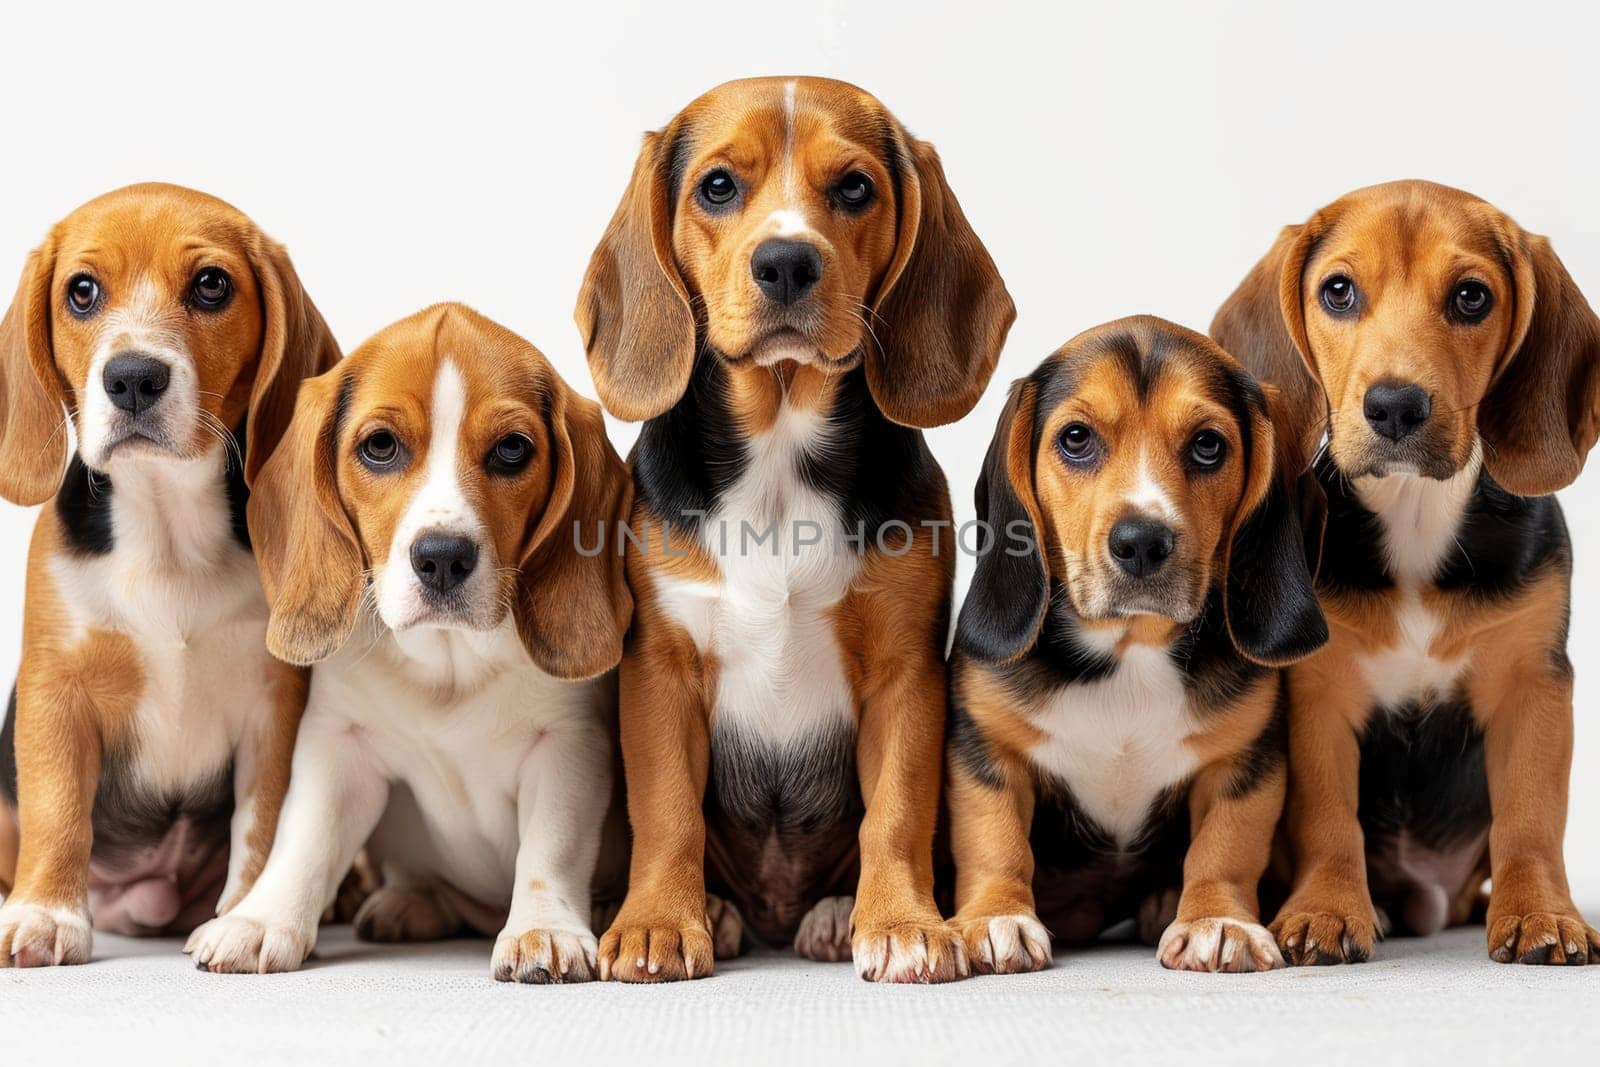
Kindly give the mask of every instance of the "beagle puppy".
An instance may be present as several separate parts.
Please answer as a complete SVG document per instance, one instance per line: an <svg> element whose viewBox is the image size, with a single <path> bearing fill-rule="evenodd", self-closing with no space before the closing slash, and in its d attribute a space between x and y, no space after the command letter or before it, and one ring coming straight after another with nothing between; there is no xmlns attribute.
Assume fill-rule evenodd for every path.
<svg viewBox="0 0 1600 1067"><path fill-rule="evenodd" d="M960 613L951 665L948 800L960 930L973 968L980 973L1029 972L1051 961L1051 938L1080 944L1133 917L1168 968L1252 972L1283 966L1277 947L1258 919L1257 893L1283 804L1285 684L1280 666L1311 653L1328 639L1306 559L1300 519L1275 459L1276 434L1262 388L1209 338L1156 318L1144 315L1103 325L1074 338L1012 388L976 489L977 510L990 538Z"/></svg>
<svg viewBox="0 0 1600 1067"><path fill-rule="evenodd" d="M539 983L587 980L596 972L589 898L611 795L616 667L631 608L619 553L592 550L599 526L621 521L630 496L626 469L606 438L599 406L573 393L534 346L464 306L441 303L382 330L333 370L304 384L282 447L263 468L249 512L271 615L265 641L274 654L294 664L316 664L276 843L258 881L236 908L195 932L186 948L203 970L263 973L296 969L315 946L318 918L363 842L385 879L356 916L357 933L378 940L440 939L468 930L498 936L491 966L496 979Z"/></svg>
<svg viewBox="0 0 1600 1067"><path fill-rule="evenodd" d="M125 187L87 203L59 222L26 262L14 301L0 324L0 495L21 506L53 501L39 513L29 552L22 660L0 741L0 893L0 967L82 963L91 957L91 925L126 935L186 932L243 893L261 867L271 842L306 690L306 674L269 657L264 640L267 615L246 526L247 489L289 421L299 382L338 360L336 343L303 290L286 254L237 209L204 194L166 184ZM78 445L69 462L68 416Z"/></svg>
<svg viewBox="0 0 1600 1067"><path fill-rule="evenodd" d="M602 401L617 417L645 421L631 459L636 488L626 565L638 608L620 673L621 736L634 841L629 897L600 946L601 975L634 982L707 976L715 954L737 952L741 928L816 960L853 959L864 978L893 981L946 981L966 973L964 951L933 902L932 843L938 807L945 697L944 657L955 553L946 483L918 428L950 422L971 409L989 378L1015 311L998 273L947 185L939 158L862 89L821 78L772 78L731 82L707 92L643 142L628 190L593 255L575 313Z"/></svg>
<svg viewBox="0 0 1600 1067"><path fill-rule="evenodd" d="M1286 823L1295 865L1292 893L1272 926L1287 959L1296 964L1365 961L1382 931L1425 934L1481 917L1483 880L1493 880L1486 913L1490 956L1499 961L1568 964L1600 961L1600 937L1574 907L1561 854L1573 742L1572 669L1566 652L1572 551L1555 491L1575 480L1600 428L1600 323L1549 244L1479 198L1429 182L1402 181L1352 192L1286 230L1218 312L1211 333L1259 376L1281 388L1305 442L1325 441L1314 468L1328 512L1318 591L1334 632L1327 649L1291 669L1290 784Z"/></svg>

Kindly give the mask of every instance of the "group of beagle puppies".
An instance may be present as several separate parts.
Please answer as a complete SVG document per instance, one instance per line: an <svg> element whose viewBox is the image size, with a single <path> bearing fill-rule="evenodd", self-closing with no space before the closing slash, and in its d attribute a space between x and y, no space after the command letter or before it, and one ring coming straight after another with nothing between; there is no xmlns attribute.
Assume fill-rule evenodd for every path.
<svg viewBox="0 0 1600 1067"><path fill-rule="evenodd" d="M950 642L955 545L949 489L921 431L962 418L985 390L1016 312L1000 276L949 188L938 155L860 88L817 78L761 78L716 87L650 135L583 280L575 314L601 403L643 429L626 464L608 442L599 405L575 392L532 344L458 303L422 309L342 355L282 248L226 203L173 185L133 185L80 206L29 257L0 331L0 496L41 509L29 551L22 661L0 744L0 967L87 962L93 931L180 936L200 969L271 973L301 966L326 915L379 942L487 934L497 980L694 979L756 941L854 965L870 981L932 982L1047 967L1055 945L1090 943L1125 924L1171 968L1232 972L1368 959L1381 936L1483 921L1495 961L1600 963L1600 936L1572 903L1561 855L1573 739L1569 540L1554 492L1574 481L1600 429L1600 324L1548 243L1475 196L1419 180L1359 189L1284 230L1203 334L1145 315L1082 332L1012 385L975 492L985 543Z"/></svg>

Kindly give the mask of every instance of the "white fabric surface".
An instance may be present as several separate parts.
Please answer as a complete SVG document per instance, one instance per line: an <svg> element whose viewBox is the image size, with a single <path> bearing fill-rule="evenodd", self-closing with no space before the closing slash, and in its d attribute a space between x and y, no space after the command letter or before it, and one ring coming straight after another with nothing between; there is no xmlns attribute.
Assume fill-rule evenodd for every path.
<svg viewBox="0 0 1600 1067"><path fill-rule="evenodd" d="M1542 968L1493 964L1486 958L1481 928L1454 931L1430 940L1386 941L1371 964L1237 976L1188 975L1163 971L1145 948L1116 946L1061 953L1053 969L1037 975L980 978L944 987L878 987L859 981L848 965L818 965L770 952L720 965L714 978L669 986L517 987L490 979L488 941L375 947L354 941L348 928L326 930L318 958L302 973L264 977L208 975L191 969L175 942L98 937L92 965L40 971L0 970L0 1062L9 1067L37 1064L402 1064L510 1063L584 1065L855 1064L1109 1064L1155 1062L1194 1064L1422 1063L1427 1067L1530 1062L1548 1055L1567 1062L1595 1062L1594 1025L1600 1014L1600 968Z"/></svg>

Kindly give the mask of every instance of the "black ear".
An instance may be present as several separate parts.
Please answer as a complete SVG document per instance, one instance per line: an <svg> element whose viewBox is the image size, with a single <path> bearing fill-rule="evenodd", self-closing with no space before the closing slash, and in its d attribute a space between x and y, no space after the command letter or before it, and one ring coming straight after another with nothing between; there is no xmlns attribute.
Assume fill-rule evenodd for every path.
<svg viewBox="0 0 1600 1067"><path fill-rule="evenodd" d="M1049 580L1043 552L1043 528L1034 491L1034 446L1035 386L1029 379L1015 381L990 446L975 492L977 516L990 530L957 622L956 649L979 660L1004 663L1016 660L1033 648L1045 617L1049 596Z"/></svg>
<svg viewBox="0 0 1600 1067"><path fill-rule="evenodd" d="M1296 496L1299 471L1285 470L1287 455L1276 455L1274 427L1265 398L1252 386L1252 417L1247 425L1247 482L1228 548L1225 570L1224 608L1228 629L1236 648L1250 660L1268 666L1284 666L1311 654L1326 643L1330 634L1316 595L1310 558L1315 558L1312 542L1320 549L1320 529L1308 540L1301 516L1310 513Z"/></svg>

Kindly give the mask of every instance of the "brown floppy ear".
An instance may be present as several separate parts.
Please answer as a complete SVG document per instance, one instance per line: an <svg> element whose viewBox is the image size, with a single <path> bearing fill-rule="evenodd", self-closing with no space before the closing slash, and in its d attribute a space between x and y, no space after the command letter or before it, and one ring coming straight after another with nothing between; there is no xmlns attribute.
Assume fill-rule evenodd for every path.
<svg viewBox="0 0 1600 1067"><path fill-rule="evenodd" d="M914 139L896 124L896 179L899 213L896 250L873 302L873 328L866 361L867 382L875 402L888 418L903 425L926 428L953 422L971 410L991 378L1016 310L990 255L969 224L947 182L940 159L932 145Z"/></svg>
<svg viewBox="0 0 1600 1067"><path fill-rule="evenodd" d="M1243 372L1235 372L1235 389L1244 409L1240 420L1246 478L1224 550L1222 573L1225 623L1234 645L1243 656L1265 666L1284 666L1307 656L1327 643L1329 631L1315 592L1308 542L1302 522L1304 512L1296 493L1299 476L1298 463L1289 458L1297 449L1280 447L1274 428L1274 414L1260 385ZM1314 531L1314 540L1320 546L1321 530Z"/></svg>
<svg viewBox="0 0 1600 1067"><path fill-rule="evenodd" d="M257 232L248 252L262 297L264 317L263 342L247 413L245 479L250 486L289 426L302 380L325 372L341 359L338 345L321 316L305 292L284 248Z"/></svg>
<svg viewBox="0 0 1600 1067"><path fill-rule="evenodd" d="M1049 599L1049 579L1043 548L1044 529L1034 487L1036 388L1032 379L1020 379L1013 384L980 473L975 493L977 518L988 527L984 551L977 560L973 578L958 619L955 646L970 657L993 663L1010 663L1033 649L1043 623Z"/></svg>
<svg viewBox="0 0 1600 1067"><path fill-rule="evenodd" d="M632 617L633 601L625 579L619 525L628 519L632 501L630 474L608 441L600 407L554 379L548 404L554 464L550 496L524 547L516 606L517 629L536 666L554 677L576 681L602 674L620 661L624 636Z"/></svg>
<svg viewBox="0 0 1600 1067"><path fill-rule="evenodd" d="M578 298L575 316L601 401L617 417L632 421L646 420L667 411L685 394L692 370L695 350L695 330L687 288L677 270L671 248L669 191L672 127L668 131L646 135L627 190L591 258Z"/></svg>
<svg viewBox="0 0 1600 1067"><path fill-rule="evenodd" d="M1274 386L1281 394L1279 431L1292 435L1300 451L1313 455L1327 423L1327 403L1310 352L1305 328L1302 292L1305 261L1322 223L1316 218L1306 225L1284 227L1271 248L1220 307L1210 327L1210 336L1244 365L1257 380Z"/></svg>
<svg viewBox="0 0 1600 1067"><path fill-rule="evenodd" d="M364 561L354 530L338 493L336 455L341 408L346 401L347 375L333 372L303 381L291 419L279 445L263 463L248 502L247 517L270 615L266 641L271 654L290 663L306 665L329 657L349 639L364 590Z"/></svg>
<svg viewBox="0 0 1600 1067"><path fill-rule="evenodd" d="M64 390L54 363L50 321L50 295L55 257L53 238L29 254L12 304L0 322L0 496L18 505L31 506L49 499L59 488L67 460L69 437L65 424Z"/></svg>
<svg viewBox="0 0 1600 1067"><path fill-rule="evenodd" d="M1516 495L1531 496L1553 493L1575 481L1600 431L1600 322L1546 238L1520 232L1512 256L1516 318L1506 363L1478 410L1478 429L1486 445L1484 463L1495 480Z"/></svg>

